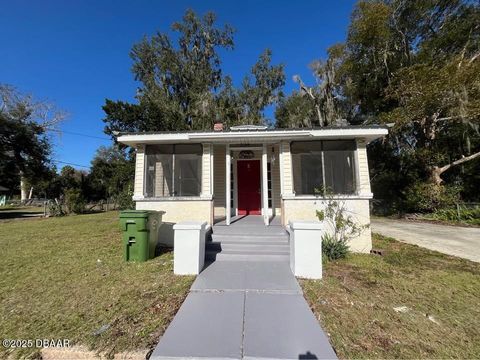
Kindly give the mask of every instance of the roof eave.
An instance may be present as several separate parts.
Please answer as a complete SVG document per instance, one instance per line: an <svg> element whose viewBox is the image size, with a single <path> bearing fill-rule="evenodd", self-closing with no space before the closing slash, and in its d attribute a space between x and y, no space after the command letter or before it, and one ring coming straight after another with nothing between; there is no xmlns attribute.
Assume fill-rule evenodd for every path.
<svg viewBox="0 0 480 360"><path fill-rule="evenodd" d="M173 133L153 134L127 134L119 136L117 140L121 143L134 147L140 144L177 143L200 142L223 143L232 143L239 142L243 143L250 142L275 142L281 140L323 139L349 139L362 138L369 142L383 136L388 135L388 129L380 127L378 128L352 128L295 130L261 131L210 132Z"/></svg>

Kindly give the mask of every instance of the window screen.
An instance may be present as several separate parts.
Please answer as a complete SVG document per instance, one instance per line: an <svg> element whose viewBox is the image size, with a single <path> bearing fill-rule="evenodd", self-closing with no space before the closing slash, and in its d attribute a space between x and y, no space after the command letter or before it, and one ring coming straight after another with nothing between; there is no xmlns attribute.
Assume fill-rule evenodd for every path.
<svg viewBox="0 0 480 360"><path fill-rule="evenodd" d="M199 196L201 191L201 164L202 148L200 144L187 145L159 145L147 146L146 153L146 170L145 197L191 196Z"/></svg>
<svg viewBox="0 0 480 360"><path fill-rule="evenodd" d="M327 192L331 192L335 194L352 194L356 191L354 165L354 152L356 148L355 141L323 141L295 142L291 144L292 162L295 193L301 195L311 195L324 194Z"/></svg>

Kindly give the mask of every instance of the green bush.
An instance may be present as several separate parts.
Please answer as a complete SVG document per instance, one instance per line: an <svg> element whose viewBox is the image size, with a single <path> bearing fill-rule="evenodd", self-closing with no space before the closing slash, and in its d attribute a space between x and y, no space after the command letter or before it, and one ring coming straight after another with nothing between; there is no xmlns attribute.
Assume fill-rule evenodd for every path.
<svg viewBox="0 0 480 360"><path fill-rule="evenodd" d="M345 258L349 252L349 248L345 241L335 239L333 235L326 233L322 237L322 251L323 257L331 261L339 259Z"/></svg>
<svg viewBox="0 0 480 360"><path fill-rule="evenodd" d="M116 199L120 210L128 210L135 209L135 203L132 198L133 194L133 192L129 187L127 188L126 188L121 192L117 195Z"/></svg>
<svg viewBox="0 0 480 360"><path fill-rule="evenodd" d="M85 212L86 201L85 200L80 189L67 189L65 192L65 204L67 211L67 213L72 213L79 214Z"/></svg>
<svg viewBox="0 0 480 360"><path fill-rule="evenodd" d="M48 205L49 212L49 216L57 217L66 215L66 214L61 203L59 203L55 200L56 201L50 201Z"/></svg>
<svg viewBox="0 0 480 360"><path fill-rule="evenodd" d="M419 182L410 187L405 193L405 207L408 211L415 212L431 212L443 208L450 207L458 203L459 199L460 189L454 186L449 186L437 185L429 182L425 183Z"/></svg>
<svg viewBox="0 0 480 360"><path fill-rule="evenodd" d="M465 206L461 206L457 208L439 209L429 216L433 219L443 221L461 222L476 225L480 225L480 207L470 208L466 208Z"/></svg>

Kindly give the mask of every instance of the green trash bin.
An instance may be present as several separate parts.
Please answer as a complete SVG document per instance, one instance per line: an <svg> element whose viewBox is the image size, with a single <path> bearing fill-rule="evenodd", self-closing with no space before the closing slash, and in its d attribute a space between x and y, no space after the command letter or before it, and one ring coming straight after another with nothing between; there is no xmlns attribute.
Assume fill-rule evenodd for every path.
<svg viewBox="0 0 480 360"><path fill-rule="evenodd" d="M123 235L123 239L124 257L125 261L132 261L143 262L154 257L158 238L158 230L161 224L161 212L141 210L128 210L120 212L120 224Z"/></svg>
<svg viewBox="0 0 480 360"><path fill-rule="evenodd" d="M160 211L150 211L149 224L149 258L153 258L155 256L155 252L157 245L159 241L159 230L162 224L162 216L164 212Z"/></svg>

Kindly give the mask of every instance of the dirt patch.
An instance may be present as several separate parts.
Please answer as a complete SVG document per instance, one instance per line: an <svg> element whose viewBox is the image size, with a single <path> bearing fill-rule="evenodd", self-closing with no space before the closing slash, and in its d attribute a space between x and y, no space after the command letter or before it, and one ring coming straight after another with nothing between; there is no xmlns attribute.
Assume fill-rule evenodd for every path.
<svg viewBox="0 0 480 360"><path fill-rule="evenodd" d="M77 360L103 359L126 360L145 360L146 356L149 352L148 349L133 351L127 351L115 354L113 358L106 354L98 353L89 350L85 347L81 346L74 346L69 348L48 348L42 349L40 353L42 360L62 360L66 359Z"/></svg>

